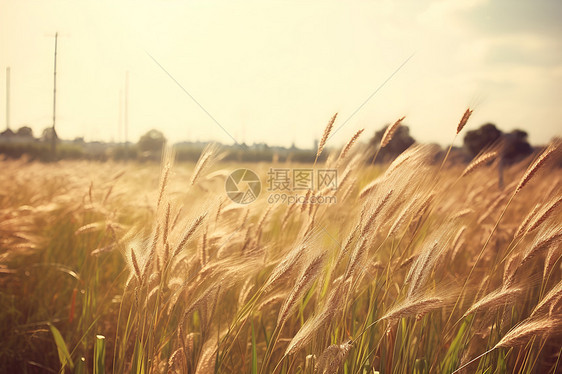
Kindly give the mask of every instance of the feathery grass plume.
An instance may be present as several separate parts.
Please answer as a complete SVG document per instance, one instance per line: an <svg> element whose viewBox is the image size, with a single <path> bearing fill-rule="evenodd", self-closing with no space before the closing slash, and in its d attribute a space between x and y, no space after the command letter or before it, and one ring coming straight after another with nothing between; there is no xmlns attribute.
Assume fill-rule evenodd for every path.
<svg viewBox="0 0 562 374"><path fill-rule="evenodd" d="M545 279L546 280L554 266L560 259L560 255L562 254L562 248L553 246L551 246L548 251L545 260L544 268L543 273L543 279Z"/></svg>
<svg viewBox="0 0 562 374"><path fill-rule="evenodd" d="M464 217L470 214L474 213L474 210L470 208L467 208L460 211L453 216L452 217L451 219L454 220Z"/></svg>
<svg viewBox="0 0 562 374"><path fill-rule="evenodd" d="M433 310L440 308L444 305L445 299L438 297L428 297L424 298L407 298L403 301L389 310L386 314L382 316L378 321L387 320L394 321L406 317L416 315L418 316L423 315Z"/></svg>
<svg viewBox="0 0 562 374"><path fill-rule="evenodd" d="M520 257L521 257L519 253L515 253L508 259L504 267L503 278L503 288L508 288L512 286L514 282L515 276L520 263Z"/></svg>
<svg viewBox="0 0 562 374"><path fill-rule="evenodd" d="M197 180L204 171L212 165L215 161L221 157L219 154L219 149L217 145L213 144L209 144L203 151L194 169L193 174L190 181L190 185L194 185Z"/></svg>
<svg viewBox="0 0 562 374"><path fill-rule="evenodd" d="M285 351L284 355L287 356L293 354L297 352L310 342L316 333L324 326L329 322L330 314L325 311L306 320L305 322L299 330L294 336L289 343Z"/></svg>
<svg viewBox="0 0 562 374"><path fill-rule="evenodd" d="M451 261L453 261L456 257L460 249L464 243L464 238L463 236L466 230L467 226L462 226L453 240L451 247L452 248L451 257Z"/></svg>
<svg viewBox="0 0 562 374"><path fill-rule="evenodd" d="M297 204L293 204L289 205L284 214L282 219L281 220L281 230L284 231L288 223L291 216L291 214L296 205Z"/></svg>
<svg viewBox="0 0 562 374"><path fill-rule="evenodd" d="M314 373L323 374L337 374L342 366L354 345L353 341L351 340L339 345L335 344L331 345L325 349L318 359L314 369Z"/></svg>
<svg viewBox="0 0 562 374"><path fill-rule="evenodd" d="M156 252L158 239L159 238L160 230L160 225L157 225L156 228L153 239L148 256L148 258L143 270L142 277L144 279L146 279L148 275L149 270L153 263L155 258L158 256ZM166 245L168 244L167 242Z"/></svg>
<svg viewBox="0 0 562 374"><path fill-rule="evenodd" d="M238 298L238 307L241 308L246 302L251 291L254 287L253 281L254 282L255 281L252 277L248 277L244 283L240 291Z"/></svg>
<svg viewBox="0 0 562 374"><path fill-rule="evenodd" d="M438 248L439 244L439 240L432 240L420 254L413 264L406 278L406 282L411 282L408 291L408 297L413 297L422 287L426 280L429 276L434 265L442 250Z"/></svg>
<svg viewBox="0 0 562 374"><path fill-rule="evenodd" d="M272 287L277 281L283 277L288 276L293 272L299 263L306 249L307 248L305 244L301 244L287 254L283 259L274 269L271 273L263 288L266 291Z"/></svg>
<svg viewBox="0 0 562 374"><path fill-rule="evenodd" d="M274 206L270 205L264 214L263 214L258 223L256 231L257 233L261 232L264 226L264 224L268 217L273 207Z"/></svg>
<svg viewBox="0 0 562 374"><path fill-rule="evenodd" d="M197 229L202 223L203 219L206 217L207 213L206 212L202 214L197 218L195 220L190 227L174 251L173 256L174 257L176 257L180 252L183 248L189 239L194 233Z"/></svg>
<svg viewBox="0 0 562 374"><path fill-rule="evenodd" d="M217 211L215 217L215 223L217 223L219 219L221 212L222 209L225 202L226 202L226 197L225 199L224 197L219 200L219 203L217 207Z"/></svg>
<svg viewBox="0 0 562 374"><path fill-rule="evenodd" d="M300 209L301 213L305 211L309 200L311 196L312 192L312 189L308 189L303 202Z"/></svg>
<svg viewBox="0 0 562 374"><path fill-rule="evenodd" d="M162 175L159 193L157 203L157 211L160 206L164 193L166 186L167 186L169 174L171 167L170 163L167 163L164 168Z"/></svg>
<svg viewBox="0 0 562 374"><path fill-rule="evenodd" d="M386 130L381 139L380 146L382 148L386 146L390 141L403 120L405 119L405 116L399 119L393 124L390 126L388 126Z"/></svg>
<svg viewBox="0 0 562 374"><path fill-rule="evenodd" d="M201 267L204 267L208 262L207 243L208 225L206 225L205 229L202 236L201 244L199 248L199 259Z"/></svg>
<svg viewBox="0 0 562 374"><path fill-rule="evenodd" d="M216 334L208 334L212 337L206 341L203 345L197 364L196 373L201 374L208 374L215 373L216 359L218 352L218 340Z"/></svg>
<svg viewBox="0 0 562 374"><path fill-rule="evenodd" d="M162 233L162 243L164 244L167 242L169 231L170 216L170 212L171 206L170 208L170 203L168 203L165 215L164 224L164 229Z"/></svg>
<svg viewBox="0 0 562 374"><path fill-rule="evenodd" d="M355 133L355 134L348 142L343 148L338 158L338 160L343 160L346 156L361 134L363 133L364 129L360 129L360 130Z"/></svg>
<svg viewBox="0 0 562 374"><path fill-rule="evenodd" d="M545 207L529 225L526 232L531 232L538 228L541 224L545 222L548 217L556 210L562 201L562 196L560 196L554 201Z"/></svg>
<svg viewBox="0 0 562 374"><path fill-rule="evenodd" d="M382 182L382 178L378 178L376 179L363 188L359 194L359 198L361 199L364 198L369 194Z"/></svg>
<svg viewBox="0 0 562 374"><path fill-rule="evenodd" d="M400 228L405 221L407 216L414 211L414 206L418 203L419 197L413 197L406 205L399 214L390 228L387 237L392 237Z"/></svg>
<svg viewBox="0 0 562 374"><path fill-rule="evenodd" d="M349 279L354 276L358 269L362 268L363 260L368 248L367 244L367 240L364 236L356 245L351 255L348 266L345 273L344 278Z"/></svg>
<svg viewBox="0 0 562 374"><path fill-rule="evenodd" d="M390 189L383 198L379 200L377 206L366 221L361 232L362 236L367 234L371 229L375 220L379 215L389 201L394 192L394 189Z"/></svg>
<svg viewBox="0 0 562 374"><path fill-rule="evenodd" d="M360 227L360 223L358 223L347 236L345 243L338 253L338 254L337 258L335 262L336 266L340 263L341 260L349 250L350 247L355 238L357 233L358 233Z"/></svg>
<svg viewBox="0 0 562 374"><path fill-rule="evenodd" d="M541 314L548 307L559 299L562 295L562 279L549 291L535 307L532 312L530 317L536 316L534 315Z"/></svg>
<svg viewBox="0 0 562 374"><path fill-rule="evenodd" d="M536 238L528 251L524 255L521 261L520 267L525 263L530 260L534 257L540 252L547 249L551 246L556 246L562 244L562 228L558 227L549 227L540 234Z"/></svg>
<svg viewBox="0 0 562 374"><path fill-rule="evenodd" d="M464 313L463 318L470 314L485 308L489 311L491 311L503 306L507 305L515 301L522 293L523 289L519 287L515 287L513 288L502 288L492 292L485 296L475 303Z"/></svg>
<svg viewBox="0 0 562 374"><path fill-rule="evenodd" d="M419 145L412 145L398 156L394 159L385 172L385 177L391 174L405 163L413 158L417 157L421 153L427 153L427 147Z"/></svg>
<svg viewBox="0 0 562 374"><path fill-rule="evenodd" d="M473 112L474 111L469 108L467 108L457 127L457 129L456 134L458 135L462 130L465 126L468 120Z"/></svg>
<svg viewBox="0 0 562 374"><path fill-rule="evenodd" d="M305 347L322 328L322 327L327 326L336 315L338 313L342 311L344 304L343 302L349 290L351 284L350 280L345 282L341 282L331 290L327 300L321 311L305 321L305 322L299 330L294 336L287 347L285 352L285 356L292 354Z"/></svg>
<svg viewBox="0 0 562 374"><path fill-rule="evenodd" d="M139 283L141 283L142 278L139 265L134 251L132 247L130 251L132 263L136 277L137 277Z"/></svg>
<svg viewBox="0 0 562 374"><path fill-rule="evenodd" d="M318 158L322 152L330 134L333 128L333 125L338 114L339 113L335 113L328 123L326 127L320 142L319 143L317 153L315 158L314 165L315 165L318 159Z"/></svg>
<svg viewBox="0 0 562 374"><path fill-rule="evenodd" d="M413 255L412 255L403 261L399 264L396 270L399 270L407 266L408 266L415 260L420 256L416 254L415 254Z"/></svg>
<svg viewBox="0 0 562 374"><path fill-rule="evenodd" d="M295 285L280 309L277 322L278 326L282 326L294 309L306 291L310 288L322 271L322 267L326 256L325 252L314 258L301 274L298 279Z"/></svg>
<svg viewBox="0 0 562 374"><path fill-rule="evenodd" d="M497 157L498 153L497 151L490 151L492 152L488 152L484 153L477 157L466 167L461 175L461 177L468 175L480 167L486 164Z"/></svg>
<svg viewBox="0 0 562 374"><path fill-rule="evenodd" d="M515 190L514 194L516 194L527 184L540 168L544 166L555 154L560 154L559 150L562 140L557 140L550 144L547 148L535 161L527 170L521 179Z"/></svg>
<svg viewBox="0 0 562 374"><path fill-rule="evenodd" d="M514 235L514 239L516 239L520 237L527 228L531 219L536 214L540 207L540 204L536 204L532 211L527 215L520 225L516 231Z"/></svg>
<svg viewBox="0 0 562 374"><path fill-rule="evenodd" d="M488 218L493 214L497 212L498 210L498 206L510 196L506 193L500 193L498 197L493 203L489 205L487 210L483 213L480 216L477 221L477 224L480 225Z"/></svg>
<svg viewBox="0 0 562 374"><path fill-rule="evenodd" d="M286 292L281 292L283 293L275 294L266 299L257 306L256 310L258 311L262 311L272 306L282 302L286 300L287 294Z"/></svg>
<svg viewBox="0 0 562 374"><path fill-rule="evenodd" d="M562 324L562 320L559 316L555 318L549 317L538 319L533 319L529 318L513 328L506 334L502 338L495 346L453 371L452 374L459 372L466 367L487 354L498 348L503 347L507 348L522 345L528 343L530 339L538 335L545 337L556 331L557 333Z"/></svg>
<svg viewBox="0 0 562 374"><path fill-rule="evenodd" d="M508 332L493 348L506 347L511 347L521 345L527 343L529 339L537 335L546 336L556 331L560 331L559 329L562 324L562 318L558 316L554 318L550 317L535 319L528 319Z"/></svg>

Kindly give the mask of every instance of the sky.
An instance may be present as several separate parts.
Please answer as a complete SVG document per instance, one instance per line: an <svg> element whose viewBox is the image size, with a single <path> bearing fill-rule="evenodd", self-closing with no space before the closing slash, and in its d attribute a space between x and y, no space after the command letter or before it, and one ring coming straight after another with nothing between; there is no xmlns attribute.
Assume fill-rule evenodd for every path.
<svg viewBox="0 0 562 374"><path fill-rule="evenodd" d="M528 131L531 144L544 144L562 131L562 0L489 0L267 1L54 1L0 0L0 128L6 127L6 67L10 67L10 127L31 126L36 136L53 123L53 72L54 34L58 31L56 131L62 139L84 138L88 141L124 141L124 117L127 112L127 140L135 142L152 127L161 130L169 141L217 141L225 144L265 142L271 145L311 147L335 112L339 113L328 146L341 146L358 130L364 128L364 142L383 126L402 117L416 141L451 144L457 124L468 106L475 110L464 132L491 121L505 132L516 128Z"/></svg>

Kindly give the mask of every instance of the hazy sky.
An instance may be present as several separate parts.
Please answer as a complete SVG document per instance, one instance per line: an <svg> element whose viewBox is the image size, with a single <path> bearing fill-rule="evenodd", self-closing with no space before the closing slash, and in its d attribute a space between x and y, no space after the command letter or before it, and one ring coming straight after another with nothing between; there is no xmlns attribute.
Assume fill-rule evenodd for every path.
<svg viewBox="0 0 562 374"><path fill-rule="evenodd" d="M271 144L310 147L335 112L339 112L336 128L349 120L329 142L335 146L343 144L357 129L366 128L365 140L385 124L403 116L417 141L447 144L452 140L458 121L468 105L476 109L467 129L492 121L505 131L518 128L528 131L532 144L544 143L562 131L562 0L532 0L266 1L15 1L0 0L0 123L5 127L5 68L11 66L11 128L29 124L37 135L52 122L52 101L54 32L59 31L57 102L57 131L62 138L84 137L88 140L123 140L119 125L127 70L129 74L129 140L134 141L151 128L161 129L169 140L214 140L232 144L231 138L151 59L152 55L218 123L240 143L266 142ZM410 60L363 106L364 101L411 56Z"/></svg>

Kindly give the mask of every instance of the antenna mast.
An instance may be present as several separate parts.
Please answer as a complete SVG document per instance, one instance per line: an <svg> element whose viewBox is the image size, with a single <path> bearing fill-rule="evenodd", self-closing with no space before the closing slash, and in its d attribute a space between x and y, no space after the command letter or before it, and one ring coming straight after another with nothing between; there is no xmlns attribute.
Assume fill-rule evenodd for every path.
<svg viewBox="0 0 562 374"><path fill-rule="evenodd" d="M53 77L54 81L53 90L53 119L51 139L51 153L54 161L56 154L56 134L55 130L56 118L56 79L57 71L56 73L57 61L57 50L58 32L56 32L55 35L54 61L54 72Z"/></svg>

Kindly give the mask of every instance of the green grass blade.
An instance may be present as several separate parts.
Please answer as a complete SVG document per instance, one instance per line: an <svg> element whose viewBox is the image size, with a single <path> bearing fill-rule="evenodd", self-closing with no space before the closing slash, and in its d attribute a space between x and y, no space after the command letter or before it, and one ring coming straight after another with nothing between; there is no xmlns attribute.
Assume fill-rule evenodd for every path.
<svg viewBox="0 0 562 374"><path fill-rule="evenodd" d="M252 322L252 361L251 370L252 374L257 374L258 372L257 355L256 342L253 321Z"/></svg>
<svg viewBox="0 0 562 374"><path fill-rule="evenodd" d="M94 348L94 355L93 374L105 374L105 337L102 335L96 335L96 340Z"/></svg>
<svg viewBox="0 0 562 374"><path fill-rule="evenodd" d="M59 330L53 325L49 324L50 329L55 341L59 358L62 368L64 368L67 364L71 369L75 368L65 342Z"/></svg>
<svg viewBox="0 0 562 374"><path fill-rule="evenodd" d="M80 357L77 361L75 365L74 372L74 374L86 374L86 361L84 357Z"/></svg>

